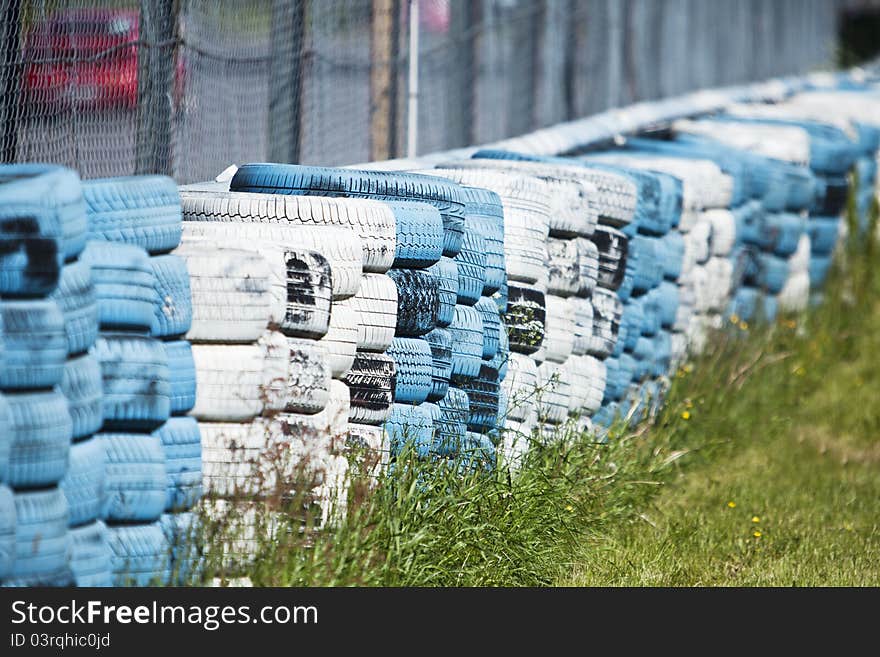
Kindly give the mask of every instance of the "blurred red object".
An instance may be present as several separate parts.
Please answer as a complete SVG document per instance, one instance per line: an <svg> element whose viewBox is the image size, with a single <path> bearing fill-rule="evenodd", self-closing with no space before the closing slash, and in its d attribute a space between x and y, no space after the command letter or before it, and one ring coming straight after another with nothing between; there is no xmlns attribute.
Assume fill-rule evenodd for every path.
<svg viewBox="0 0 880 657"><path fill-rule="evenodd" d="M121 107L134 108L138 104L138 67L137 44L139 33L139 12L135 10L103 9L74 9L58 11L32 29L25 39L24 54L25 65L24 76L25 101L32 104L67 105L94 108ZM177 61L174 96L177 102L182 94L183 70L182 61Z"/></svg>

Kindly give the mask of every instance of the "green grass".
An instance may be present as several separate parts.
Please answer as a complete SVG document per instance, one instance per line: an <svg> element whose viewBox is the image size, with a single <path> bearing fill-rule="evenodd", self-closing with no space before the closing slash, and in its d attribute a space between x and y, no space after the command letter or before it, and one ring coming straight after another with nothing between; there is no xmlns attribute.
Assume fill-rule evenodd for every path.
<svg viewBox="0 0 880 657"><path fill-rule="evenodd" d="M675 374L664 410L654 420L629 431L616 427L604 446L569 434L553 445L534 448L517 478L500 471L462 475L449 467L403 458L372 495L356 487L346 522L331 532L303 532L289 520L291 508L276 502L282 524L272 540L264 540L256 563L246 570L255 585L513 586L532 585L867 585L880 583L880 411L878 406L880 335L880 273L874 266L874 240L850 240L843 266L834 270L824 305L802 316L744 330L733 323L713 340L713 350ZM207 575L232 576L209 559Z"/></svg>

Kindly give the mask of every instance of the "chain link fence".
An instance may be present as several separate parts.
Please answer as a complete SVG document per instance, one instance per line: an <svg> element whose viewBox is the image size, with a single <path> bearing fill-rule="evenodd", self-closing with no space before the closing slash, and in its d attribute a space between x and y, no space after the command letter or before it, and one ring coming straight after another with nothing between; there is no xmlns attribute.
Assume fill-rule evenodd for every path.
<svg viewBox="0 0 880 657"><path fill-rule="evenodd" d="M231 163L266 160L338 165L406 155L408 119L411 11L416 2L401 0L0 0L0 85L0 151L3 161L52 161L76 167L84 177L163 172L182 182L209 179ZM497 140L620 105L694 90L810 71L833 63L840 0L417 0L418 51L417 148L419 154Z"/></svg>

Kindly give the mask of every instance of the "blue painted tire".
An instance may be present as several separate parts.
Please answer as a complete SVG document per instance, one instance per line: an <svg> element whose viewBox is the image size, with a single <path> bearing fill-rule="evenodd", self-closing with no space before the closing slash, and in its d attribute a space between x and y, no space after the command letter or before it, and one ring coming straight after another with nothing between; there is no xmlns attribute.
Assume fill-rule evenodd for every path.
<svg viewBox="0 0 880 657"><path fill-rule="evenodd" d="M131 176L88 180L83 183L83 193L87 207L89 239L128 244L142 248L151 253L161 253L173 250L179 245L182 232L182 215L180 198L175 180L165 176Z"/></svg>
<svg viewBox="0 0 880 657"><path fill-rule="evenodd" d="M58 286L51 296L63 314L65 331L67 339L67 350L69 355L84 353L93 346L98 334L98 312L97 299L91 276L91 269L87 263L80 261L65 264L62 270Z"/></svg>
<svg viewBox="0 0 880 657"><path fill-rule="evenodd" d="M440 304L439 280L430 270L401 269L391 269L387 274L395 283L398 293L398 300L397 321L395 335L403 337L420 337L436 327Z"/></svg>
<svg viewBox="0 0 880 657"><path fill-rule="evenodd" d="M140 430L151 431L167 420L170 414L171 392L167 354L163 343L154 338L122 333L102 333L96 344L94 353L100 363L103 381L103 413L105 429Z"/></svg>
<svg viewBox="0 0 880 657"><path fill-rule="evenodd" d="M2 437L10 443L9 461L5 481L14 488L37 488L57 484L64 476L68 467L68 459L73 426L66 399L58 390L4 394L9 409L10 425L8 434Z"/></svg>
<svg viewBox="0 0 880 657"><path fill-rule="evenodd" d="M654 343L653 339L642 335L638 340L632 354L633 358L635 359L636 365L633 381L639 381L650 375L653 367L653 355Z"/></svg>
<svg viewBox="0 0 880 657"><path fill-rule="evenodd" d="M52 299L28 300L3 299L0 303L0 311L2 315L4 364L0 372L0 389L11 390L51 388L61 382L67 353L67 337L65 332L64 317L57 304Z"/></svg>
<svg viewBox="0 0 880 657"><path fill-rule="evenodd" d="M16 511L14 495L11 489L0 483L0 583L11 574L16 552Z"/></svg>
<svg viewBox="0 0 880 657"><path fill-rule="evenodd" d="M642 307L642 303L643 297L639 298L631 298L628 302L624 304L618 338L618 342L622 342L626 350L632 351L641 333L641 328L645 320Z"/></svg>
<svg viewBox="0 0 880 657"><path fill-rule="evenodd" d="M455 306L457 302L458 280L458 266L455 260L444 256L435 264L428 269L438 281L438 298L439 302L437 316L437 326L446 327L452 322Z"/></svg>
<svg viewBox="0 0 880 657"><path fill-rule="evenodd" d="M113 585L112 566L112 551L110 545L110 535L107 527L102 521L98 520L70 530L71 546L71 553L70 566L75 587L109 587Z"/></svg>
<svg viewBox="0 0 880 657"><path fill-rule="evenodd" d="M158 519L165 508L167 481L164 451L159 437L155 435L127 433L102 433L97 435L104 444L106 457L105 496L102 518L110 521L121 522L148 522Z"/></svg>
<svg viewBox="0 0 880 657"><path fill-rule="evenodd" d="M467 394L469 402L469 416L467 424L469 431L484 433L496 428L496 421L499 412L500 396L500 389L498 371L489 363L484 363L480 369L479 375L475 378L462 384L462 388Z"/></svg>
<svg viewBox="0 0 880 657"><path fill-rule="evenodd" d="M815 289L821 288L827 279L832 263L832 257L816 255L810 258L809 268L810 288Z"/></svg>
<svg viewBox="0 0 880 657"><path fill-rule="evenodd" d="M474 308L469 306L457 305L455 309L454 319L449 328L452 339L452 364L451 381L455 383L469 380L478 376L482 364L483 342L483 326L481 314Z"/></svg>
<svg viewBox="0 0 880 657"><path fill-rule="evenodd" d="M603 399L603 404L618 400L623 396L623 390L621 385L624 374L619 365L619 360L613 357L605 358L606 374L606 382ZM627 386L629 381L627 379Z"/></svg>
<svg viewBox="0 0 880 657"><path fill-rule="evenodd" d="M193 512L179 512L170 514L163 514L160 520L160 525L169 545L171 557L170 566L170 586L198 585L203 574L205 562L202 552L201 544L206 530L201 523L199 515Z"/></svg>
<svg viewBox="0 0 880 657"><path fill-rule="evenodd" d="M189 274L185 259L172 254L151 257L149 261L153 272L156 295L156 301L151 329L151 336L165 338L184 335L192 327L193 311Z"/></svg>
<svg viewBox="0 0 880 657"><path fill-rule="evenodd" d="M103 423L103 409L102 374L100 364L94 354L86 353L66 361L60 389L67 401L72 424L72 439L77 440L91 435L100 430Z"/></svg>
<svg viewBox="0 0 880 657"><path fill-rule="evenodd" d="M230 190L266 193L329 196L346 196L372 198L381 200L420 201L431 204L440 211L444 230L444 255L454 257L460 250L464 224L464 204L460 186L438 177L395 172L364 171L295 165L254 163L244 165L238 169L230 184Z"/></svg>
<svg viewBox="0 0 880 657"><path fill-rule="evenodd" d="M444 234L442 218L437 208L426 203L399 201L386 202L395 216L396 236L395 257L392 266L396 268L420 268L430 266L438 262L443 251Z"/></svg>
<svg viewBox="0 0 880 657"><path fill-rule="evenodd" d="M111 561L113 576L113 587L134 586L141 587L166 583L170 578L170 547L159 523L155 522L147 524L135 524L115 525L109 527L109 541L111 549Z"/></svg>
<svg viewBox="0 0 880 657"><path fill-rule="evenodd" d="M505 282L507 277L505 264L504 247L504 219L502 202L497 193L486 189L462 186L462 193L465 203L465 212L468 222L472 223L475 230L485 238L486 263L485 268L485 280L481 296L490 296L500 289Z"/></svg>
<svg viewBox="0 0 880 657"><path fill-rule="evenodd" d="M827 217L811 216L808 221L807 225L807 229L810 239L811 254L820 255L830 255L833 251L838 241L840 225L840 217Z"/></svg>
<svg viewBox="0 0 880 657"><path fill-rule="evenodd" d="M651 373L653 377L658 378L667 375L671 367L671 340L669 332L665 331L660 331L653 337L654 351L652 362L652 369Z"/></svg>
<svg viewBox="0 0 880 657"><path fill-rule="evenodd" d="M763 248L769 248L776 255L784 258L790 256L796 251L799 239L806 229L806 222L804 218L798 215L787 213L770 213L766 215L764 229L769 241Z"/></svg>
<svg viewBox="0 0 880 657"><path fill-rule="evenodd" d="M81 255L82 261L90 266L98 307L98 317L101 328L116 328L149 330L154 320L154 308L157 304L154 276L147 252L137 246L90 241Z"/></svg>
<svg viewBox="0 0 880 657"><path fill-rule="evenodd" d="M662 280L663 272L663 263L657 259L656 238L650 238L641 235L637 235L630 240L627 261L627 269L631 269L633 278L633 291L644 293L656 286Z"/></svg>
<svg viewBox="0 0 880 657"><path fill-rule="evenodd" d="M434 405L431 409L434 421L434 439L431 450L432 453L447 456L458 453L466 438L468 420L470 412L468 394L463 390L450 386L446 396Z"/></svg>
<svg viewBox="0 0 880 657"><path fill-rule="evenodd" d="M508 337L506 327L502 321L500 328L499 335L499 344L497 352L490 362L493 367L498 371L499 381L504 381L508 368L510 350Z"/></svg>
<svg viewBox="0 0 880 657"><path fill-rule="evenodd" d="M19 289L1 290L0 294L46 294L52 290L40 285L30 286L56 264L54 277L62 260L74 260L85 245L87 221L81 181L77 173L71 169L49 164L30 163L26 164L0 165L0 204L4 209L1 215L14 220L9 223L0 218L0 241L6 242L8 248L3 249L4 254L28 254L36 257L18 261L19 268L4 257L0 261L0 272L18 273ZM4 264L14 265L7 269Z"/></svg>
<svg viewBox="0 0 880 657"><path fill-rule="evenodd" d="M784 286L789 274L788 260L768 254L763 253L758 256L759 268L757 283L770 294L778 294ZM811 258L811 264L815 259Z"/></svg>
<svg viewBox="0 0 880 657"><path fill-rule="evenodd" d="M454 259L457 265L458 277L457 304L473 305L479 300L485 283L486 255L486 240L477 230L477 226L470 222L466 222L461 248L458 255Z"/></svg>
<svg viewBox="0 0 880 657"><path fill-rule="evenodd" d="M680 275L683 262L684 252L684 237L679 231L671 231L662 238L664 255L663 260L663 271L664 277L668 280L674 281L678 279Z"/></svg>
<svg viewBox="0 0 880 657"><path fill-rule="evenodd" d="M431 404L411 405L394 403L391 413L384 427L388 436L392 455L398 455L406 448L412 449L420 458L426 458L429 454L433 444L434 424L434 416L439 410L431 409L437 405Z"/></svg>
<svg viewBox="0 0 880 657"><path fill-rule="evenodd" d="M194 507L202 497L202 461L201 438L199 426L195 419L190 417L172 417L152 434L159 438L164 456L166 479L166 492L165 511L185 510Z"/></svg>
<svg viewBox="0 0 880 657"><path fill-rule="evenodd" d="M679 287L673 283L665 280L657 289L655 299L658 307L660 324L664 328L671 329L675 323L679 302Z"/></svg>
<svg viewBox="0 0 880 657"><path fill-rule="evenodd" d="M170 393L170 414L175 415L184 414L190 411L195 405L196 393L196 371L190 342L183 340L177 340L164 342L168 361Z"/></svg>
<svg viewBox="0 0 880 657"><path fill-rule="evenodd" d="M481 297L479 301L475 304L475 308L480 312L483 324L483 349L482 356L483 360L489 360L493 359L499 349L500 337L502 330L502 322L494 302L490 299L486 297Z"/></svg>
<svg viewBox="0 0 880 657"><path fill-rule="evenodd" d="M395 337L386 353L395 360L396 378L394 393L395 402L420 404L426 400L432 389L433 360L431 347L427 340L420 338L407 338Z"/></svg>
<svg viewBox="0 0 880 657"><path fill-rule="evenodd" d="M65 496L69 509L69 523L71 527L92 523L102 517L104 500L106 476L106 455L104 442L99 438L94 437L74 444L70 447L69 468L59 485Z"/></svg>
<svg viewBox="0 0 880 657"><path fill-rule="evenodd" d="M3 586L69 586L72 582L72 574L69 567L70 537L68 526L68 506L63 493L56 487L30 491L17 491L14 495L16 517L15 534L15 558L11 569L12 575L3 581Z"/></svg>
<svg viewBox="0 0 880 657"><path fill-rule="evenodd" d="M452 369L452 335L447 329L437 328L425 335L425 339L430 346L432 359L431 388L426 401L435 403L447 396Z"/></svg>
<svg viewBox="0 0 880 657"><path fill-rule="evenodd" d="M654 336L660 329L661 324L660 315L660 309L657 296L652 292L641 297L642 301L642 306L643 320L641 328L641 334L645 336Z"/></svg>

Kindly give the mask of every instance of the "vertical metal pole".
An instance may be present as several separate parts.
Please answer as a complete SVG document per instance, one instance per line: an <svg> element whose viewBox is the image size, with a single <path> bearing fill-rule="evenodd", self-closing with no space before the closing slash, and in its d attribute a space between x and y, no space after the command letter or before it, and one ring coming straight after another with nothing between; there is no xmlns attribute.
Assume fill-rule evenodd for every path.
<svg viewBox="0 0 880 657"><path fill-rule="evenodd" d="M302 99L305 69L305 38L306 0L272 0L271 51L269 81L268 140L269 148L268 155L271 162L295 163L300 161L302 122Z"/></svg>
<svg viewBox="0 0 880 657"><path fill-rule="evenodd" d="M138 97L136 151L136 173L148 173L171 174L171 123L175 70L173 45L158 46L173 43L179 9L179 1L157 0L140 0L139 37L146 45L138 45Z"/></svg>
<svg viewBox="0 0 880 657"><path fill-rule="evenodd" d="M409 0L409 49L407 134L407 157L411 158L417 156L418 130L419 66L419 4L417 0Z"/></svg>
<svg viewBox="0 0 880 657"><path fill-rule="evenodd" d="M3 74L4 82L0 99L0 125L2 125L2 142L0 142L0 161L8 163L16 162L18 146L18 114L20 85L22 74L22 56L20 39L21 17L21 0L2 0L2 25L0 25L0 70Z"/></svg>

